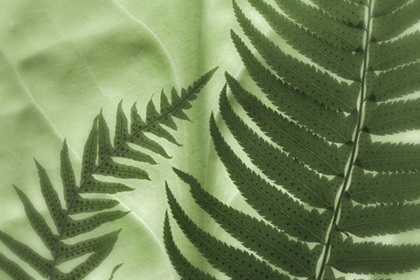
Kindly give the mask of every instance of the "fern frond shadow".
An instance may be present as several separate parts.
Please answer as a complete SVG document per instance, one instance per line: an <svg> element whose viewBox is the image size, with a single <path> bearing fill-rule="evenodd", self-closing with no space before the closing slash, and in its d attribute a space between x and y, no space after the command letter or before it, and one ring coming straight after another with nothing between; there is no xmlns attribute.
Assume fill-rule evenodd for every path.
<svg viewBox="0 0 420 280"><path fill-rule="evenodd" d="M190 120L184 111L188 110L198 94L209 81L217 69L217 67L205 74L187 88L178 92L172 88L170 103L163 90L161 96L160 112L158 112L152 100L147 104L145 121L138 114L136 104L131 107L131 127L122 108L122 101L118 106L114 138L112 142L109 129L101 111L95 118L84 148L80 181L78 185L69 157L68 148L65 140L61 152L61 175L63 187L64 205L59 197L57 190L53 185L42 165L35 160L39 175L42 195L54 224L53 229L48 225L45 219L37 210L23 191L14 186L17 193L24 207L26 215L35 231L50 252L50 258L46 259L25 244L0 230L0 240L12 252L38 272L40 276L32 277L22 268L3 254L0 254L0 268L15 280L30 279L47 279L51 280L66 279L81 280L102 263L111 252L118 238L119 230L76 242L68 243L67 240L90 232L104 224L120 219L130 213L118 210L110 210L120 203L114 198L108 199L91 197L95 194L111 194L134 190L122 179L131 179L150 180L147 172L138 167L120 163L114 159L127 159L152 165L156 163L152 156L134 148L138 146L165 158L171 158L161 144L149 137L147 133L151 133L176 145L180 145L167 129L177 130L177 125L173 119ZM63 272L57 267L61 264L88 254L88 258L68 272ZM118 179L117 183L100 179L97 175ZM118 264L112 271L110 280L122 265ZM77 216L83 213L83 219Z"/></svg>

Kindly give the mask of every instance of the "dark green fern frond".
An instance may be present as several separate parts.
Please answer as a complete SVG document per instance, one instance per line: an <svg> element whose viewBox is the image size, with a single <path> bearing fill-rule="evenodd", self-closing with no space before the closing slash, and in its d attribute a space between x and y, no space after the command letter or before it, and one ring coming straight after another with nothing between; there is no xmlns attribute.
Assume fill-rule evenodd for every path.
<svg viewBox="0 0 420 280"><path fill-rule="evenodd" d="M258 259L253 255L247 252L234 247L218 240L197 226L188 216L183 210L170 190L168 186L166 186L167 195L172 214L183 231L191 241L212 265L224 272L234 279L275 279L284 280L289 279L288 277L271 268L268 264Z"/></svg>
<svg viewBox="0 0 420 280"><path fill-rule="evenodd" d="M228 261L225 257L233 248L199 228L190 220L168 188L168 199L173 216L183 232L214 268L218 269L232 279L284 279L296 277L300 279L317 280L354 279L354 273L362 276L392 274L389 279L402 279L401 274L420 268L420 246L415 244L394 245L375 242L368 238L399 234L420 228L420 205L417 201L420 196L420 145L401 142L391 143L384 136L419 129L419 99L408 99L407 96L420 90L419 75L419 32L409 32L410 28L420 20L420 1L364 0L312 0L310 5L301 0L275 0L276 8L263 1L248 0L252 7L264 18L275 33L290 45L300 56L293 56L273 38L264 35L234 0L233 7L239 25L254 49L255 54L237 32L231 32L232 40L250 76L268 100L258 98L259 93L250 92L231 75L226 73L227 84L222 90L219 103L221 119L211 116L210 131L216 152L242 197L255 212L256 217L244 213L226 204L206 191L194 177L175 168L175 173L191 187L191 193L197 204L206 212L233 238L246 248L248 253L231 255ZM171 236L165 234L165 242L172 262L182 279L202 279L189 277L185 270L189 265ZM268 274L259 276L238 274L240 266L255 259L275 269L280 275ZM227 133L233 137L221 135L223 125L227 127ZM170 232L169 221L165 221L165 232Z"/></svg>
<svg viewBox="0 0 420 280"><path fill-rule="evenodd" d="M306 30L287 18L282 16L276 12L275 8L262 1L257 1L253 0L249 2L262 14L273 29L278 35L284 39L299 52L304 52L309 59L332 72L352 80L360 80L360 71L359 66L363 58L362 53L356 52L351 56L346 50L338 48L335 52L330 52L330 47L328 42ZM330 1L320 1L329 3L319 4L328 7L333 7L335 2L331 3ZM342 1L343 5L349 5L354 6L355 10L361 7L347 2ZM357 10L350 12L359 17L364 14Z"/></svg>
<svg viewBox="0 0 420 280"><path fill-rule="evenodd" d="M104 224L121 218L129 213L118 210L108 210L120 204L115 198L107 199L91 197L94 193L109 194L133 190L122 180L118 183L106 181L96 175L101 175L107 178L130 179L149 179L147 172L143 169L126 164L118 163L117 158L156 164L155 160L149 155L138 150L134 146L140 146L166 158L171 158L159 143L149 137L147 133L151 133L179 146L172 134L162 126L177 130L173 117L188 120L187 115L183 112L191 107L191 101L196 99L197 95L210 79L217 69L213 69L186 89L182 89L179 95L173 88L170 102L162 91L160 111L159 113L151 100L148 104L146 110L146 118L144 122L137 112L135 103L131 111L131 129L128 128L128 121L120 103L118 107L114 140L112 144L110 133L106 122L101 112L94 120L93 125L84 148L80 181L78 185L69 157L67 143L64 143L61 153L61 174L65 204L63 206L57 191L50 180L45 169L35 160L40 179L41 191L50 215L54 223L54 228L50 228L42 215L38 212L24 192L15 187L17 193L22 202L27 216L33 228L50 252L49 258L44 258L28 246L5 233L0 230L0 239L6 247L40 274L33 277L29 275L17 264L0 253L0 268L16 280L27 279L47 279L51 280L66 279L73 280L82 279L102 263L112 250L118 238L118 231L108 233L74 243L66 240L90 232ZM66 273L57 268L61 264L85 256L89 257ZM116 265L110 277L111 280L115 272L122 265Z"/></svg>
<svg viewBox="0 0 420 280"><path fill-rule="evenodd" d="M419 121L420 113L418 109L420 108L420 100L399 101L375 104L376 103L371 104L369 103L366 109L366 115L367 115L365 124L370 133L381 135L393 134L410 130L416 130L420 129L420 125Z"/></svg>
<svg viewBox="0 0 420 280"><path fill-rule="evenodd" d="M271 140L293 156L300 158L307 164L315 170L325 174L338 175L343 169L346 162L344 158L349 151L349 147L345 146L339 147L329 144L319 137L289 120L279 113L269 108L247 91L230 75L226 73L226 79L228 84L237 100L245 110L248 115ZM221 102L221 111L227 104L226 94L223 92ZM342 155L336 158L335 155Z"/></svg>
<svg viewBox="0 0 420 280"><path fill-rule="evenodd" d="M12 279L27 280L33 280L36 279L32 277L26 272L16 263L5 257L4 255L0 254L0 266L4 272L5 271Z"/></svg>
<svg viewBox="0 0 420 280"><path fill-rule="evenodd" d="M352 132L351 129L355 122L355 118L346 118L344 113L334 111L316 102L306 102L306 96L282 81L266 68L262 65L246 46L237 34L232 31L232 38L243 61L251 76L272 103L281 111L289 117L296 121L301 122L320 135L332 142L343 143L350 141Z"/></svg>
<svg viewBox="0 0 420 280"><path fill-rule="evenodd" d="M267 260L272 264L286 271L295 276L302 277L312 277L315 275L316 263L314 263L313 253L318 253L318 247L312 250L304 243L292 240L285 234L274 227L240 212L224 204L212 196L203 189L195 178L179 170L174 169L175 173L185 182L189 184L191 188L191 192L196 202L218 222L227 232L240 241L245 246Z"/></svg>
<svg viewBox="0 0 420 280"><path fill-rule="evenodd" d="M340 271L361 274L390 274L403 273L420 267L420 245L390 245L373 242L359 242L355 243L350 237L344 240L336 240L332 241L332 245L333 249L329 262L331 266Z"/></svg>
<svg viewBox="0 0 420 280"><path fill-rule="evenodd" d="M391 39L400 35L405 31L420 21L420 1L412 1L394 12L383 16L377 17L373 20L372 32L371 36L371 40L379 41L383 41ZM376 7L381 6L379 3Z"/></svg>
<svg viewBox="0 0 420 280"><path fill-rule="evenodd" d="M173 238L170 224L169 219L168 212L165 216L164 229L164 239L165 247L171 260L180 276L184 279L191 279L212 280L217 279L211 276L212 275L207 274L190 264L188 260L182 255Z"/></svg>
<svg viewBox="0 0 420 280"><path fill-rule="evenodd" d="M420 173L417 172L413 173L382 173L374 175L364 173L363 169L356 167L354 169L352 181L354 185L348 191L352 199L360 204L379 203L388 203L399 202L401 203L415 200L420 198Z"/></svg>
<svg viewBox="0 0 420 280"><path fill-rule="evenodd" d="M420 146L415 144L407 143L387 143L373 142L370 140L370 136L364 135L360 142L361 145L358 160L354 163L369 171L384 172L403 172L416 171L420 170Z"/></svg>
<svg viewBox="0 0 420 280"><path fill-rule="evenodd" d="M364 9L362 5L355 4L348 1L339 1L317 0L311 1L320 8L332 16L341 21L349 23L354 26L358 26L358 25L363 23L364 17ZM398 1L389 0L393 3Z"/></svg>
<svg viewBox="0 0 420 280"><path fill-rule="evenodd" d="M354 51L358 49L362 46L363 32L362 30L338 21L322 11L321 9L317 9L301 1L287 0L275 0L276 3L283 12L289 17L302 25L310 31L314 33L323 39L333 44L348 50Z"/></svg>
<svg viewBox="0 0 420 280"><path fill-rule="evenodd" d="M374 10L372 14L373 17L380 17L391 13L395 11L403 6L409 2L411 1L409 0L382 0L380 5L377 5Z"/></svg>
<svg viewBox="0 0 420 280"><path fill-rule="evenodd" d="M420 227L420 205L416 204L407 204L397 203L393 204L369 206L364 207L364 206L354 204L348 199L344 199L342 209L341 220L339 224L340 230L351 233L360 237L365 237L400 233L415 229Z"/></svg>
<svg viewBox="0 0 420 280"><path fill-rule="evenodd" d="M344 111L351 112L356 106L357 95L353 93L361 86L356 83L349 85L343 82L339 82L327 73L319 71L314 67L300 61L285 53L252 24L250 20L245 16L238 6L234 3L234 7L237 18L245 34L267 63L283 80L299 90L306 93L319 102L324 104L333 109L340 109Z"/></svg>
<svg viewBox="0 0 420 280"><path fill-rule="evenodd" d="M372 98L377 101L387 101L391 99L402 97L406 96L415 92L420 88L420 65L417 63L411 65L385 72L381 73L377 76L373 72L369 77L368 92L368 96Z"/></svg>
<svg viewBox="0 0 420 280"><path fill-rule="evenodd" d="M372 44L370 52L371 52L369 63L370 67L375 70L387 70L395 68L399 66L407 64L418 61L420 58L420 32L416 31L418 32L411 33L402 37L400 37L393 41L389 41L378 44ZM388 72L383 73L379 73L379 75L383 74L387 74Z"/></svg>

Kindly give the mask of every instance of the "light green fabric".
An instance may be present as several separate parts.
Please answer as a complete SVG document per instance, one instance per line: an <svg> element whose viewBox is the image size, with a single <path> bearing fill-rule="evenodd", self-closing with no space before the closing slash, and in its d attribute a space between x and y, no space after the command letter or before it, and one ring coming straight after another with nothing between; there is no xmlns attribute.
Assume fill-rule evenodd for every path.
<svg viewBox="0 0 420 280"><path fill-rule="evenodd" d="M108 279L115 265L125 263L114 275L114 279L178 279L165 253L162 241L162 227L167 206L164 185L166 179L185 209L204 230L232 242L224 232L195 205L184 184L172 173L171 166L184 170L193 175L215 196L241 210L249 211L215 153L208 132L208 123L211 110L217 113L219 94L224 84L224 71L229 71L239 79L246 78L243 67L230 39L230 29L240 30L234 17L230 1L222 0L88 0L0 0L0 228L18 240L24 242L43 255L49 256L39 238L31 228L23 211L23 207L11 184L17 185L24 191L41 213L48 215L40 191L34 157L44 166L60 195L59 156L63 140L67 139L74 169L78 179L81 167L80 157L94 117L101 109L113 132L117 103L123 98L126 113L133 102L137 102L140 113L144 116L146 102L154 95L156 102L162 87L168 92L173 85L178 89L189 84L215 66L221 67L187 113L193 122L180 122L175 137L184 146L180 147L165 142L165 147L173 159L169 160L153 155L159 166L145 166L152 181L132 181L131 185L136 191L117 195L121 210L131 209L132 213L122 219L97 230L106 232L123 227L113 252L102 265L91 273L87 279ZM210 267L175 227L175 238L193 264L205 269ZM409 233L396 241L420 243L419 233ZM418 279L420 273L409 273L401 279ZM27 271L37 275L29 266L22 264ZM9 251L0 243L0 253ZM1 270L0 279L10 279ZM256 17L262 28L266 27L260 18Z"/></svg>
<svg viewBox="0 0 420 280"><path fill-rule="evenodd" d="M118 242L109 258L87 278L104 279L110 276L113 266L124 261L124 266L114 275L115 279L169 279L176 278L163 247L162 238L163 217L167 207L164 191L164 180L174 181L173 186L178 184L170 168L171 165L190 170L204 179L209 171L207 161L209 155L215 160L208 137L208 122L210 111L217 109L217 97L224 82L222 73L226 70L235 72L242 67L230 41L230 28L236 26L229 1L194 1L190 0L162 1L66 1L30 0L14 1L0 0L0 168L2 176L0 183L0 228L44 255L49 256L40 241L29 225L18 197L12 187L13 183L24 190L43 214L48 214L39 190L39 181L33 158L42 163L61 195L61 183L59 175L59 155L63 140L67 139L73 164L78 178L81 166L80 158L93 118L102 109L113 132L117 103L124 98L124 108L127 113L132 103L137 101L140 114L144 117L146 104L153 94L156 102L162 88L169 92L172 86L186 86L215 66L222 66L188 113L192 123L178 122L179 128L175 136L184 146L180 148L161 140L173 159L169 161L154 155L159 165L147 168L152 181L133 181L134 192L118 195L122 210L131 209L132 213L118 222L99 228L103 231L123 228ZM0 280L9 278L0 271ZM0 243L0 252L8 252ZM29 272L36 273L27 266Z"/></svg>

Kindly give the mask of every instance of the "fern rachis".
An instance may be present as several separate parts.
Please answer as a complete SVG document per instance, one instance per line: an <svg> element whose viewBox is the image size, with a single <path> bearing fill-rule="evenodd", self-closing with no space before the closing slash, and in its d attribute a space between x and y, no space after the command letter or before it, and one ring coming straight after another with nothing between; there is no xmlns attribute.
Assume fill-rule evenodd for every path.
<svg viewBox="0 0 420 280"><path fill-rule="evenodd" d="M400 35L420 20L420 1L367 0L344 1L312 0L311 6L300 0L275 0L277 8L258 0L248 0L252 7L258 11L277 34L311 63L298 60L290 55L256 28L237 4L233 2L236 17L246 37L264 61L264 65L236 33L232 31L232 40L251 77L271 103L270 106L248 91L232 76L226 73L227 84L235 100L247 115L237 113L228 98L226 86L222 91L219 106L224 123L252 163L252 167L239 157L220 131L220 125L213 115L210 121L210 130L216 152L245 200L260 216L252 217L227 205L206 191L194 177L175 168L177 175L190 186L193 198L223 229L242 244L244 248L237 248L217 239L198 227L183 210L168 186L168 201L173 216L182 231L213 267L232 279L292 279L296 277L315 280L345 279L348 274L375 275L400 274L420 268L420 244L395 245L369 241L364 238L395 234L420 228L419 205L412 202L419 197L418 184L420 165L420 148L406 143L390 144L382 137L382 142L374 141L372 135L382 136L420 128L418 120L418 99L401 101L392 100L420 90L418 75L419 59L418 43L420 39L419 32ZM164 227L164 239L171 261L182 279L215 279L211 275L194 266L185 258L173 239L168 215ZM260 128L258 132L249 125L250 120Z"/></svg>

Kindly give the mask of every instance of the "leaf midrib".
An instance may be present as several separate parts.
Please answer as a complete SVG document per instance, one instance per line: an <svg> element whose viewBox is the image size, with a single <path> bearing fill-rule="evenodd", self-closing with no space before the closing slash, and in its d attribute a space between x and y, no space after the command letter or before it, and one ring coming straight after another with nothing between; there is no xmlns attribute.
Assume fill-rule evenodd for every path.
<svg viewBox="0 0 420 280"><path fill-rule="evenodd" d="M340 9L338 5L334 5L333 8L337 11L343 14L349 18L352 22L353 25L356 25L358 22L356 17L350 16L352 15L348 13L344 10ZM337 2L332 2L335 4L337 4ZM349 4L350 4L350 2L346 2Z"/></svg>
<svg viewBox="0 0 420 280"><path fill-rule="evenodd" d="M115 213L111 215L105 215L101 217L98 218L100 219L93 220L90 222L84 223L84 221L89 221L89 219L98 215L102 215L101 214L97 214L88 218L83 219L79 220L74 220L71 222L75 223L73 227L71 224L68 228L67 226L63 232L64 233L70 231L76 230L80 228L84 227L93 223L99 222L105 219L107 219L113 217L118 216L122 213L118 212ZM105 212L108 213L112 213L110 212Z"/></svg>
<svg viewBox="0 0 420 280"><path fill-rule="evenodd" d="M351 195L359 195L363 193L377 192L381 192L391 190L396 190L409 188L420 187L420 184L416 184L412 185L409 185L401 187L399 186L395 187L379 189L369 189L364 191L352 192L351 191Z"/></svg>
<svg viewBox="0 0 420 280"><path fill-rule="evenodd" d="M393 24L389 24L387 28L382 31L382 33L377 34L376 37L380 37L385 34L390 30L394 28L397 24L401 24L401 21L396 20L392 22L394 23ZM390 17L395 15L398 13L402 14L400 13L404 12L403 9L410 5L413 5L417 2L412 2L411 4L405 5L401 10L400 8L397 12L387 15L390 16ZM410 13L409 12L408 16L402 18L408 18L410 19L412 17L413 13L418 12L419 5L418 7L417 5L417 10L415 9L409 9ZM401 19L401 16L398 17Z"/></svg>
<svg viewBox="0 0 420 280"><path fill-rule="evenodd" d="M382 258L384 259L378 258L356 258L348 259L344 260L347 262L348 261L393 261L400 260L415 259L420 258L420 254L419 256L406 257L392 258ZM330 263L332 264L334 263L338 263L341 261L334 261Z"/></svg>
<svg viewBox="0 0 420 280"><path fill-rule="evenodd" d="M368 126L370 127L374 127L385 124L391 123L396 121L403 120L409 118L416 117L414 116L419 116L420 114L420 112L416 113L415 113L411 115L409 115L402 117L397 118L386 121L375 123L374 125Z"/></svg>
<svg viewBox="0 0 420 280"><path fill-rule="evenodd" d="M404 158L395 157L389 158L391 157L376 158L372 159L362 160L362 163L371 162L381 161L388 160L388 161L395 160L399 160L416 159L420 159L420 157L418 156L416 157L402 157Z"/></svg>
<svg viewBox="0 0 420 280"><path fill-rule="evenodd" d="M373 224L377 223L381 223L389 221L396 221L403 220L411 218L420 217L420 214L416 214L418 215L411 215L409 216L407 215L403 217L397 218L393 218L377 220L371 220L368 222L355 223L351 224L346 224L345 226L341 226L340 229L343 229L360 225Z"/></svg>
<svg viewBox="0 0 420 280"><path fill-rule="evenodd" d="M107 239L100 241L102 242L89 244L88 245L82 248L78 248L73 250L69 250L65 252L60 254L57 256L58 258L64 256L64 255L74 253L83 249L84 248L94 247L107 242L112 239L112 237L108 237Z"/></svg>
<svg viewBox="0 0 420 280"><path fill-rule="evenodd" d="M403 54L408 52L419 47L420 45L420 40L419 43L416 44L407 49L402 52L396 52L392 55L388 57L386 57L372 65L373 69L374 68L382 63L392 59L395 57L403 55ZM380 45L385 44L383 45L391 44L393 43L383 43ZM390 69L394 69L400 66L402 64L398 65L394 68L392 68ZM404 40L404 37L400 39L400 40ZM416 34L420 34L418 33L413 33ZM398 41L395 42L399 43ZM378 48L379 50L379 45Z"/></svg>
<svg viewBox="0 0 420 280"><path fill-rule="evenodd" d="M373 92L373 94L377 95L383 92L388 91L388 90L402 85L416 80L419 80L420 78L419 76L414 76L416 77L405 80L402 80L402 82L394 83L389 86L386 87L377 92ZM394 71L396 70L391 70ZM413 91L414 93L414 90Z"/></svg>

